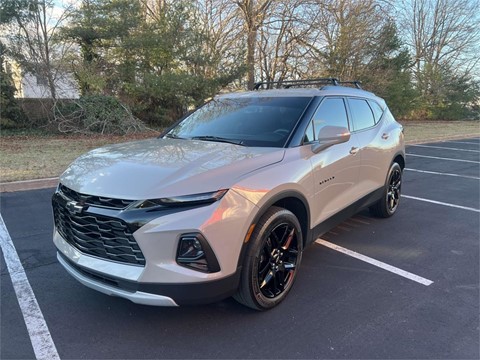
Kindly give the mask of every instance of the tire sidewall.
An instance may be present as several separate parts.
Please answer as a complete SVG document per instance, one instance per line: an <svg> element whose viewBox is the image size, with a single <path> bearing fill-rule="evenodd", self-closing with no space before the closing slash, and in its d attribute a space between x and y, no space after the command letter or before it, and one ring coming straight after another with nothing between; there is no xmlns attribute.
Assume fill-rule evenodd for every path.
<svg viewBox="0 0 480 360"><path fill-rule="evenodd" d="M247 259L248 259L247 269L249 280L249 284L251 295L259 308L264 309L268 309L274 307L284 299L292 287L295 281L299 266L301 262L303 247L303 236L300 224L295 215L286 209L282 209L270 215L266 222L259 229L254 231L251 241ZM293 275L294 277L287 288L278 296L274 298L269 298L262 294L258 280L258 275L259 257L271 231L276 227L283 223L291 223L295 228L297 239L297 248L298 252L295 271Z"/></svg>
<svg viewBox="0 0 480 360"><path fill-rule="evenodd" d="M398 202L395 208L396 209L391 210L389 207L388 200L388 193L391 180L394 173L397 169L400 173L400 180L402 180L403 176L403 172L401 166L396 162L394 162L391 166L388 174L385 186L384 196L383 201L384 201L385 211L387 212L388 216L392 216L397 210L400 203L401 187L400 185L399 193L399 197Z"/></svg>

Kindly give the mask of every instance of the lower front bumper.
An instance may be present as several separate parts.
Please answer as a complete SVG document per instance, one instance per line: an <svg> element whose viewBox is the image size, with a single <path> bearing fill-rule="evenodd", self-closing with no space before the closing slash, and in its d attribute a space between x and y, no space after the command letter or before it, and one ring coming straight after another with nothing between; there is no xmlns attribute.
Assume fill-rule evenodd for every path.
<svg viewBox="0 0 480 360"><path fill-rule="evenodd" d="M211 303L222 300L234 294L238 287L240 279L241 267L233 274L224 278L210 281L189 283L145 283L122 279L107 275L103 273L98 273L74 263L58 252L57 257L62 266L67 270L67 272L84 285L105 294L125 298L135 303L148 305L163 306L174 306Z"/></svg>
<svg viewBox="0 0 480 360"><path fill-rule="evenodd" d="M57 254L57 258L60 263L67 271L67 272L84 285L98 291L111 296L116 296L125 298L135 303L147 305L162 306L178 306L178 304L171 298L164 296L137 291L133 292L128 291L96 281L81 272L69 262L64 259L58 252Z"/></svg>

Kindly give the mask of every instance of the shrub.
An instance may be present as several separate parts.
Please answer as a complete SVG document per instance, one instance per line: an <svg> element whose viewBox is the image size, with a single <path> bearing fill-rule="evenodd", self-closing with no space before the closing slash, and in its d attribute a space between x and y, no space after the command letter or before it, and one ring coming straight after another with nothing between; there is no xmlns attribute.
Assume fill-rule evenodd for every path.
<svg viewBox="0 0 480 360"><path fill-rule="evenodd" d="M139 119L132 115L130 109L114 97L101 95L88 95L80 98L69 103L60 103L55 106L54 111L54 122L57 126L60 132L69 133L90 133L113 134L126 134L146 130L145 126Z"/></svg>

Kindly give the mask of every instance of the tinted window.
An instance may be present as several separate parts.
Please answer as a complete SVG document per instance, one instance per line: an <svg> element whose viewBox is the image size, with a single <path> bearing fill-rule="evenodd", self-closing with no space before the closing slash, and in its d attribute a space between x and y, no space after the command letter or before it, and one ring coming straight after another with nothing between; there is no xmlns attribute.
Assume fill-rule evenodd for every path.
<svg viewBox="0 0 480 360"><path fill-rule="evenodd" d="M353 127L355 131L360 130L374 126L375 122L373 114L371 109L366 100L358 99L349 99L350 109L352 113L353 119Z"/></svg>
<svg viewBox="0 0 480 360"><path fill-rule="evenodd" d="M375 119L375 123L377 123L380 119L383 113L383 111L379 104L375 101L369 101L370 106L374 114Z"/></svg>
<svg viewBox="0 0 480 360"><path fill-rule="evenodd" d="M313 119L314 125L315 136L318 136L319 131L322 127L327 125L334 126L339 126L343 127L348 128L348 123L346 111L343 99L339 98L327 98L322 102L320 106L317 110L315 114Z"/></svg>
<svg viewBox="0 0 480 360"><path fill-rule="evenodd" d="M282 147L302 114L311 100L311 97L257 97L253 98L222 98L213 100L190 115L170 131L166 136L174 136L183 138L204 137L214 137L231 140L249 146Z"/></svg>

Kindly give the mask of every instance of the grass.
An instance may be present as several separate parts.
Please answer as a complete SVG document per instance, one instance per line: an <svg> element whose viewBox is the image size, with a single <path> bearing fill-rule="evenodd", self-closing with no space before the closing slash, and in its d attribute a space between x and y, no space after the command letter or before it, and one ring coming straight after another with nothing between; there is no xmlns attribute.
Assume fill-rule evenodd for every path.
<svg viewBox="0 0 480 360"><path fill-rule="evenodd" d="M23 134L15 133L7 135L2 131L0 142L0 182L8 182L21 180L47 178L59 176L72 161L80 155L90 150L107 144L124 142L154 137L159 134L155 132L151 132L126 136L94 136L78 135L74 136L48 135L28 132Z"/></svg>
<svg viewBox="0 0 480 360"><path fill-rule="evenodd" d="M476 120L469 121L400 121L404 127L405 138L407 143L426 142L430 140L439 140L456 137L480 136L480 121Z"/></svg>
<svg viewBox="0 0 480 360"><path fill-rule="evenodd" d="M74 135L64 136L29 131L23 132L2 130L0 141L0 182L8 182L20 180L35 179L59 176L75 158L91 149L112 143L117 143L153 137L157 135L157 131L127 136ZM480 121L403 121L406 141L411 143L416 142L423 142L461 136L480 136Z"/></svg>

